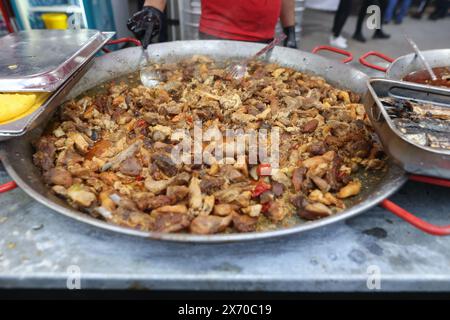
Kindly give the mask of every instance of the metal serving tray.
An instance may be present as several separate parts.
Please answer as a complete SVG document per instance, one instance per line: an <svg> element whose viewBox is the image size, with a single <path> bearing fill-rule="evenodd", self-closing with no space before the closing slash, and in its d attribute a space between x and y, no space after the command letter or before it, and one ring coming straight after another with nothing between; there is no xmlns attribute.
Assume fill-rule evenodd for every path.
<svg viewBox="0 0 450 320"><path fill-rule="evenodd" d="M380 100L382 98L388 97L414 100L420 102L431 103L437 105L450 107L450 91L434 87L393 80L379 79L372 79L368 81L369 92L365 98L365 103L366 111L386 151L391 157L396 162L406 171L422 175L431 176L447 179L450 179L450 150L437 149L426 146L422 146L407 139L403 136L391 119Z"/></svg>
<svg viewBox="0 0 450 320"><path fill-rule="evenodd" d="M92 57L84 63L81 67L76 70L58 90L48 98L46 102L33 113L16 121L0 126L0 141L4 141L16 137L24 135L26 132L44 124L51 116L59 105L63 102L68 94L90 67L94 58Z"/></svg>
<svg viewBox="0 0 450 320"><path fill-rule="evenodd" d="M0 39L0 92L53 92L63 85L67 80L111 39L114 33L104 33L94 30L33 30L10 34Z"/></svg>
<svg viewBox="0 0 450 320"><path fill-rule="evenodd" d="M28 32L20 32L0 39L0 92L53 92L41 107L31 114L16 121L9 123L0 126L0 142L11 138L24 135L27 131L35 128L47 120L56 109L73 87L81 78L89 68L96 53L114 36L114 32L104 33L93 30L35 30Z"/></svg>

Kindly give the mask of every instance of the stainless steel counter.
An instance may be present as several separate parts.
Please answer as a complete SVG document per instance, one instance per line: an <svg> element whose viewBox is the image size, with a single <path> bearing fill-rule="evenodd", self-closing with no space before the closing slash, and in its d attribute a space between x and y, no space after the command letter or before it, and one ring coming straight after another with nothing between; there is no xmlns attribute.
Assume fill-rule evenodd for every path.
<svg viewBox="0 0 450 320"><path fill-rule="evenodd" d="M68 276L73 277L72 271L81 271L81 288L176 290L309 291L369 291L367 284L369 273L380 273L381 291L450 291L450 237L444 238L429 236L413 228L379 207L373 209L353 219L318 230L293 236L265 241L217 245L202 245L174 244L127 237L95 229L64 217L35 202L19 189L0 196L0 288L66 288ZM416 183L409 183L393 197L394 201L434 223L448 224L450 220L450 197L447 189ZM8 181L7 175L0 170L0 182Z"/></svg>

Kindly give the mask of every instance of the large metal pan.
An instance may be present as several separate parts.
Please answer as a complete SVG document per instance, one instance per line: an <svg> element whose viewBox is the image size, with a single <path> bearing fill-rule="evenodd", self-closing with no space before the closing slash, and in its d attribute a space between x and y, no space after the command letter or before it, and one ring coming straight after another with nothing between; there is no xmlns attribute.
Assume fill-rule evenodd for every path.
<svg viewBox="0 0 450 320"><path fill-rule="evenodd" d="M63 201L50 193L41 178L41 173L33 164L32 160L33 150L31 142L39 137L43 129L39 128L32 131L20 138L5 142L1 146L0 156L7 171L22 189L37 201L64 215L85 223L101 228L128 235L173 241L194 242L217 242L251 240L286 235L322 227L357 215L376 205L398 190L408 180L405 172L394 164L390 163L387 171L379 176L364 183L364 190L345 211L330 217L317 221L298 224L291 227L265 232L246 234L230 234L207 236L199 236L187 234L163 234L151 232L143 232L106 223L74 210ZM366 95L368 91L366 84L368 77L363 73L351 67L324 58L313 54L291 49L277 47L270 55L268 60L306 72L322 76L332 85L350 90L361 95ZM262 45L242 42L220 41L182 41L153 45L150 50L150 58L156 61L175 61L183 57L187 57L197 54L201 54L224 60L232 58L247 57L261 49ZM67 99L72 98L102 83L133 72L138 70L142 59L142 48L129 48L97 58L91 68L71 92Z"/></svg>
<svg viewBox="0 0 450 320"><path fill-rule="evenodd" d="M409 74L415 71L424 70L425 68L415 53L408 54L395 59L376 51L370 51L359 58L360 63L370 68L386 73L386 78L393 80L401 80ZM422 51L425 58L432 68L450 66L450 49L438 49L436 50L432 50ZM375 56L389 63L387 67L376 65L367 61L368 56Z"/></svg>

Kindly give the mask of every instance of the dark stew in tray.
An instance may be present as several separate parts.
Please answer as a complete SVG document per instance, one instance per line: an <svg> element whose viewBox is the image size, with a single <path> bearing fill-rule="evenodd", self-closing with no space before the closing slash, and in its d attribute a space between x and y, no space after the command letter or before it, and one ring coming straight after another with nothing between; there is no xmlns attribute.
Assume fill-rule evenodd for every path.
<svg viewBox="0 0 450 320"><path fill-rule="evenodd" d="M450 67L437 67L432 69L433 70L437 78L436 80L432 80L430 76L426 70L422 70L413 72L407 75L403 80L416 83L431 85L436 86L440 86L450 88Z"/></svg>

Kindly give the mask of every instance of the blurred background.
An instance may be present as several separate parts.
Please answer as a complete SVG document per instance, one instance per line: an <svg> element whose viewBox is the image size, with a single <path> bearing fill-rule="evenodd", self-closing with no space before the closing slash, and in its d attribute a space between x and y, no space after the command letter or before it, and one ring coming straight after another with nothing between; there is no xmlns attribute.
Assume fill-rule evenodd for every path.
<svg viewBox="0 0 450 320"><path fill-rule="evenodd" d="M127 19L137 10L138 0L0 0L0 36L12 31L48 28L86 28L117 32L117 37L132 36L126 28ZM388 0L394 3L396 19L385 26L384 30L392 36L389 40L371 40L371 31L364 27L363 32L368 36L366 44L352 40L352 32L355 28L358 11L362 1L353 1L352 13L343 29L342 34L348 41L348 47L355 55L371 50L381 50L394 56L400 55L411 51L401 35L405 32L409 33L423 49L441 48L450 47L450 21L448 14L448 9L438 17L432 17L439 0L413 0L407 1L407 8L405 17L398 19L399 11L404 0ZM329 44L331 32L335 13L339 4L339 0L296 0L295 4L297 37L300 45L300 49L309 51L317 45ZM168 32L169 40L186 40L198 38L198 30L201 11L201 0L169 0L168 4L167 13L169 20Z"/></svg>

